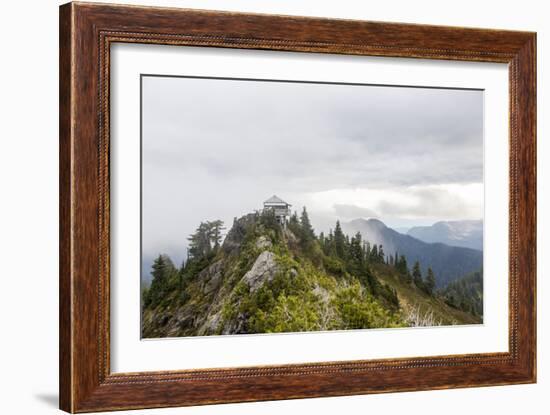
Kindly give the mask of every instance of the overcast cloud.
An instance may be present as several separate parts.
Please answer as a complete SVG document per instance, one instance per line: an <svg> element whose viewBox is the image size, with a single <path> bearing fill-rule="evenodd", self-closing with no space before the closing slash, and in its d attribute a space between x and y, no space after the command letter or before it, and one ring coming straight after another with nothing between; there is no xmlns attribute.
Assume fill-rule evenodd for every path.
<svg viewBox="0 0 550 415"><path fill-rule="evenodd" d="M478 91L246 81L150 77L143 77L143 254L145 262L160 253L169 253L178 263L184 258L188 235L204 220L222 219L230 226L234 218L260 208L265 199L276 194L298 209L305 205L317 230L326 230L338 219L345 221L359 217L377 217L392 227L430 224L438 220L478 219L482 217L483 197L483 93Z"/></svg>

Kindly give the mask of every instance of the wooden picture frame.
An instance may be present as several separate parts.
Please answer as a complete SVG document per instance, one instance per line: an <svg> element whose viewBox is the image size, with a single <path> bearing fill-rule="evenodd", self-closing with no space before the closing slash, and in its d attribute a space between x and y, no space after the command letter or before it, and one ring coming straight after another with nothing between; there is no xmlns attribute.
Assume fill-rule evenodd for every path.
<svg viewBox="0 0 550 415"><path fill-rule="evenodd" d="M70 3L60 7L60 397L60 408L69 412L83 412L329 396L527 383L536 382L536 34L525 32L312 18L83 3ZM510 143L509 322L509 352L412 358L295 364L276 366L135 373L110 373L109 274L110 267L109 176L109 78L110 46L116 42L286 51L507 63L509 67Z"/></svg>

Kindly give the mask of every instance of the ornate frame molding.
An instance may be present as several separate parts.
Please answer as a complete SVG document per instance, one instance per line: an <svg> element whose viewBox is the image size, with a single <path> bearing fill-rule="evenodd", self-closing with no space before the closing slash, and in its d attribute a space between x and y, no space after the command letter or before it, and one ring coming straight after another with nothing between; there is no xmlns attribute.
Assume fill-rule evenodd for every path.
<svg viewBox="0 0 550 415"><path fill-rule="evenodd" d="M534 33L279 16L255 15L176 9L70 3L60 8L60 372L60 407L70 412L190 405L209 403L280 399L534 382L536 375L535 291L536 253L536 37ZM109 89L110 45L117 42L364 55L509 63L510 75L510 294L510 352L416 358L314 363L256 367L114 374L110 372L109 303L110 226L109 161Z"/></svg>

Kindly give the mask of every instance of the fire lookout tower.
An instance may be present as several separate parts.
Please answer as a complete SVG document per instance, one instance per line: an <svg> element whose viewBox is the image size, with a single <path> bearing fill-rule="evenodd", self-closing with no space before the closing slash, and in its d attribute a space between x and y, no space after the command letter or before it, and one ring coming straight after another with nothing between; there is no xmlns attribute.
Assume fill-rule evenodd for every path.
<svg viewBox="0 0 550 415"><path fill-rule="evenodd" d="M281 226L285 227L287 222L287 218L291 213L290 206L292 205L287 203L275 195L263 202L264 210L272 210L278 222Z"/></svg>

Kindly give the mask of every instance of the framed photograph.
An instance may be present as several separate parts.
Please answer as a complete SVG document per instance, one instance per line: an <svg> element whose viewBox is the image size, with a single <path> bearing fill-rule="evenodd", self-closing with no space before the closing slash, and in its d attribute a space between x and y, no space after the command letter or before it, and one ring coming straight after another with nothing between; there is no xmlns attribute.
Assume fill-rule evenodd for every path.
<svg viewBox="0 0 550 415"><path fill-rule="evenodd" d="M68 413L527 383L536 382L536 34L526 32L82 3L70 3L60 7L60 407Z"/></svg>

